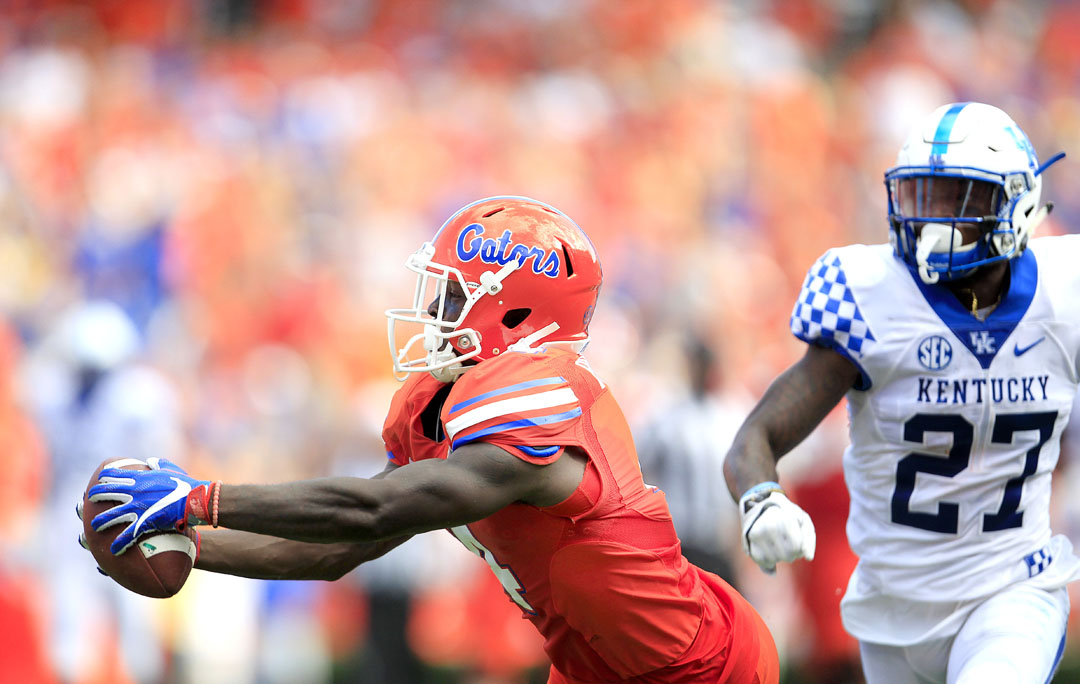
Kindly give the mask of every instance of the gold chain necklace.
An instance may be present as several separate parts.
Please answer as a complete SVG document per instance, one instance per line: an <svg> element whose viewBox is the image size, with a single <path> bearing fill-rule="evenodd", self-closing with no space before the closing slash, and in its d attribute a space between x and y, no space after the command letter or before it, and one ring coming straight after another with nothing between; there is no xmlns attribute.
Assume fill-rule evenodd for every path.
<svg viewBox="0 0 1080 684"><path fill-rule="evenodd" d="M978 306L978 301L977 296L973 288L964 288L959 290L960 293L965 293L970 295L970 310L971 314L977 316Z"/></svg>
<svg viewBox="0 0 1080 684"><path fill-rule="evenodd" d="M965 292L971 296L970 313L978 319L979 317L979 302L976 294L973 288L965 288L960 291ZM994 307L1000 302L1001 295L999 294L998 298L989 306Z"/></svg>

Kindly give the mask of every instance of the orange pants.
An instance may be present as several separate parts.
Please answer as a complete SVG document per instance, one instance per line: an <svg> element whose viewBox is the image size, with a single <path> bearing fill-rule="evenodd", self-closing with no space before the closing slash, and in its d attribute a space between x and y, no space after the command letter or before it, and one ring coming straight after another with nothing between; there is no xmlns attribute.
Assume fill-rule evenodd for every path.
<svg viewBox="0 0 1080 684"><path fill-rule="evenodd" d="M750 618L749 622L753 625L757 632L759 645L758 661L754 669L754 678L749 681L726 681L721 684L779 684L779 662L777 649L773 638L766 624L754 608L739 594L732 589L730 595L734 597L735 610L743 613ZM560 673L552 666L549 672L548 684L585 684L575 680L571 679ZM655 681L647 673L638 681ZM703 681L699 684L717 684L719 683Z"/></svg>

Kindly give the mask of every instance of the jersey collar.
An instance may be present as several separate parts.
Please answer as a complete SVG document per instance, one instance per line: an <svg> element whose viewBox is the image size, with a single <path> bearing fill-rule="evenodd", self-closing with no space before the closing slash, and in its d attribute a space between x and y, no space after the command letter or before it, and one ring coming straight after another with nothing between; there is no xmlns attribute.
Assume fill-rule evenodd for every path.
<svg viewBox="0 0 1080 684"><path fill-rule="evenodd" d="M1008 289L998 306L982 322L975 318L946 287L939 285L926 285L913 269L907 269L929 305L952 332L975 356L983 369L987 369L1013 330L1027 311L1034 297L1038 279L1037 261L1030 250L1025 250L1019 257L1009 261L1010 277Z"/></svg>

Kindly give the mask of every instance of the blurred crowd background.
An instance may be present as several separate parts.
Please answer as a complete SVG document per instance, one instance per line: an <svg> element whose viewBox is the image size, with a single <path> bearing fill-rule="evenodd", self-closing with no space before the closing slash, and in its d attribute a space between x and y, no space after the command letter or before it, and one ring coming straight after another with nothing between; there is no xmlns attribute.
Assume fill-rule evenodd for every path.
<svg viewBox="0 0 1080 684"><path fill-rule="evenodd" d="M201 477L260 483L332 474L372 475L384 467L380 427L393 390L384 309L409 303L413 281L402 262L459 206L483 196L518 193L552 203L576 219L597 244L606 278L587 356L616 393L639 437L645 478L667 491L688 555L727 577L757 605L777 636L788 682L859 682L855 647L838 626L837 605L853 562L843 531L847 499L838 469L846 422L840 409L784 465L783 478L818 524L818 557L767 578L744 559L719 463L735 428L774 375L803 353L787 324L805 269L831 245L886 241L884 174L913 121L946 101L979 100L1003 107L1026 129L1042 159L1062 149L1071 155L1045 178L1044 196L1057 204L1042 233L1080 230L1080 4L1061 0L852 1L848 0L154 0L7 0L0 11L0 683L510 683L546 681L539 638L505 598L485 566L444 534L427 534L335 583L259 582L195 573L177 598L161 602L130 595L99 574L78 544L74 506L95 466L107 456L168 456ZM1080 542L1079 476L1066 448L1054 503L1058 526ZM1073 629L1059 681L1080 681L1080 645Z"/></svg>

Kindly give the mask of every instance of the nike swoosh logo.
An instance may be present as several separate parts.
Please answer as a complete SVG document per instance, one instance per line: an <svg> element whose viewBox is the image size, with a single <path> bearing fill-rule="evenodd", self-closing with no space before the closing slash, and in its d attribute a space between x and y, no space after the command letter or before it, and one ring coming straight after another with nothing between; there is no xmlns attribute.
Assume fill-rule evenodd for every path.
<svg viewBox="0 0 1080 684"><path fill-rule="evenodd" d="M173 491L160 499L148 508L137 520L133 532L136 536L141 526L150 516L177 501L185 498L191 493L192 489L189 483L174 477L170 478L177 484Z"/></svg>
<svg viewBox="0 0 1080 684"><path fill-rule="evenodd" d="M1040 338L1034 342L1024 347L1020 347L1018 343L1014 348L1014 354L1018 357L1024 354L1040 343L1045 339L1045 336Z"/></svg>

